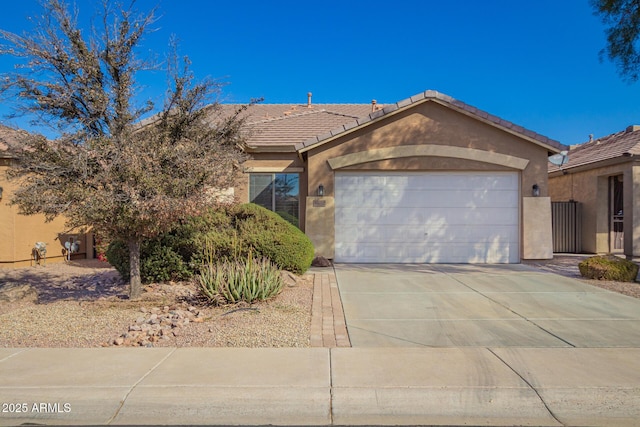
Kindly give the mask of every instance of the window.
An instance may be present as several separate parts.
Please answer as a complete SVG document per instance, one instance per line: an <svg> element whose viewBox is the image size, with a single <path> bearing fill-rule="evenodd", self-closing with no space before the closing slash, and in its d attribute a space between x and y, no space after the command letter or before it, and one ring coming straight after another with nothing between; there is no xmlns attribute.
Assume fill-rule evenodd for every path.
<svg viewBox="0 0 640 427"><path fill-rule="evenodd" d="M250 179L249 198L250 202L260 205L277 213L285 219L299 227L299 174L276 173L274 174L250 174Z"/></svg>

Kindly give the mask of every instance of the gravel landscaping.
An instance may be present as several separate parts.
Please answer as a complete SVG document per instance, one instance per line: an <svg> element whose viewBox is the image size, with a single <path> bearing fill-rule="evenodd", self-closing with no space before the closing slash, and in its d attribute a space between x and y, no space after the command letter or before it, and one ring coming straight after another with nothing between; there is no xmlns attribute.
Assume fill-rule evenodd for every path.
<svg viewBox="0 0 640 427"><path fill-rule="evenodd" d="M0 269L0 347L88 347L111 346L231 347L309 347L313 280L311 274L299 277L286 273L284 289L275 299L255 304L215 307L204 304L198 297L196 286L190 283L156 284L145 286L142 298L136 302L127 299L127 287L113 268L106 263L94 260L15 269Z"/></svg>
<svg viewBox="0 0 640 427"><path fill-rule="evenodd" d="M551 260L547 260L525 261L524 263L540 269L544 271L548 271L565 276L574 278L590 285L602 288L636 298L640 298L640 284L637 277L636 282L623 282L585 279L581 277L578 267L579 262L593 255L557 255Z"/></svg>
<svg viewBox="0 0 640 427"><path fill-rule="evenodd" d="M86 347L119 346L222 347L310 347L313 288L313 273L300 276L284 273L286 285L281 293L271 300L254 304L215 307L202 303L194 283L153 284L145 286L142 298L137 301L127 300L127 286L109 264L95 260L80 261L14 269L0 269L0 347ZM527 265L578 279L586 283L640 299L640 283L629 283L586 280L580 277L577 265L584 256L557 256L551 261L526 261Z"/></svg>

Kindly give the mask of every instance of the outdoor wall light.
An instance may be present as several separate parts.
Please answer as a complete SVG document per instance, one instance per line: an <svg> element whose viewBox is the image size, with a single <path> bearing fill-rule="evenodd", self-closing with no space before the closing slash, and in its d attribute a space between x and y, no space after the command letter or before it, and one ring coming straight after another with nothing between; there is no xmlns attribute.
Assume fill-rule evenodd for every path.
<svg viewBox="0 0 640 427"><path fill-rule="evenodd" d="M320 184L318 187L317 192L317 196L322 197L324 196L324 188L323 184Z"/></svg>
<svg viewBox="0 0 640 427"><path fill-rule="evenodd" d="M532 193L533 197L538 197L540 194L540 190L538 185L536 184L535 183L532 187Z"/></svg>

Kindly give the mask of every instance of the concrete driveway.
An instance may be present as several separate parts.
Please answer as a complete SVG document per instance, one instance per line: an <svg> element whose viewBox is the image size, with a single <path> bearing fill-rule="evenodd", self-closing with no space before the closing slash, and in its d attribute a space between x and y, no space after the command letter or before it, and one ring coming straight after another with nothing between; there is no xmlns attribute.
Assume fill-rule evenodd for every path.
<svg viewBox="0 0 640 427"><path fill-rule="evenodd" d="M640 347L640 300L588 285L576 280L520 264L504 265L455 265L337 264L335 270L349 335L353 347L591 347Z"/></svg>

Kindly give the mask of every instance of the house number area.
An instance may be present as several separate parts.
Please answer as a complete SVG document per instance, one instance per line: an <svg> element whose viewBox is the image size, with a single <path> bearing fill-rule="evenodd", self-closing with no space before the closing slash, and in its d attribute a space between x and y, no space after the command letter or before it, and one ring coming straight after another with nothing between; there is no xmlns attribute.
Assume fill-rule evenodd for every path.
<svg viewBox="0 0 640 427"><path fill-rule="evenodd" d="M10 413L14 414L19 413L71 413L71 403L62 403L58 402L54 403L46 403L41 402L37 403L2 403L0 413Z"/></svg>

